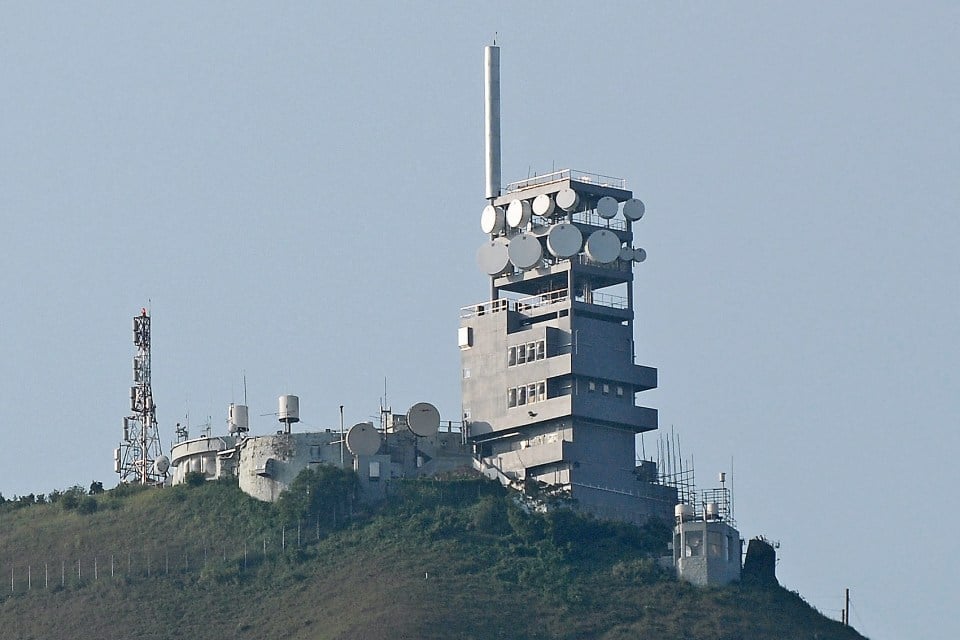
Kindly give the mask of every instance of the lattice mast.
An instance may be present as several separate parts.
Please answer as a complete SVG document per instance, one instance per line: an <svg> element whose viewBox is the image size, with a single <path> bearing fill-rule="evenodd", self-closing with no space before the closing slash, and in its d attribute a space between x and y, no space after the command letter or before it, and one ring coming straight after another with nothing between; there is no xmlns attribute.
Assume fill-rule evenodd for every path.
<svg viewBox="0 0 960 640"><path fill-rule="evenodd" d="M169 463L167 458L163 456L151 386L151 319L146 309L142 309L140 315L133 318L133 339L137 352L133 360L133 384L130 390L130 405L132 413L123 419L123 441L115 453L115 470L120 476L120 481L125 483L147 485L162 484L165 480Z"/></svg>

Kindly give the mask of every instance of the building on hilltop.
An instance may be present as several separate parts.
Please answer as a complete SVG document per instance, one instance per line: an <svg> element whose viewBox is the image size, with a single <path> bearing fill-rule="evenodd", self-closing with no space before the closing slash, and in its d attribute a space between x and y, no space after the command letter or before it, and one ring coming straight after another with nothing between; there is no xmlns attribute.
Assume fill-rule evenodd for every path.
<svg viewBox="0 0 960 640"><path fill-rule="evenodd" d="M678 578L699 586L715 586L728 584L740 580L742 551L743 544L733 518L730 488L724 487L708 490L686 503L677 504L675 508L675 524L672 543L673 562ZM721 473L720 478L722 486L725 480L725 474Z"/></svg>
<svg viewBox="0 0 960 640"><path fill-rule="evenodd" d="M657 410L635 405L636 395L657 386L657 370L635 363L633 266L647 258L644 249L634 248L633 224L643 216L645 206L626 188L624 180L569 169L510 184L501 192L499 140L499 47L486 47L487 204L481 216L481 228L488 237L477 253L480 266L490 278L491 299L462 309L458 340L461 353L463 418L468 442L472 445L477 468L515 487L536 482L569 495L580 508L600 516L640 523L653 516L670 521L677 490L657 482L657 472L636 466L635 435L657 428Z"/></svg>
<svg viewBox="0 0 960 640"><path fill-rule="evenodd" d="M195 438L187 437L186 429L177 430L181 439L171 449L171 485L186 483L188 473L198 473L208 480L236 477L242 491L262 501L276 501L301 471L321 464L353 469L357 474L364 499L373 500L384 498L390 479L429 476L472 466L469 451L463 444L460 424L451 422L441 422L439 412L430 403L417 403L405 414L394 414L390 408L381 409L381 426L365 421L346 429L325 429L317 431L293 432L291 425L299 421L299 397L290 395L280 396L278 416L283 427L274 434L248 436L248 411L245 405L230 405L228 415L229 435L206 434Z"/></svg>

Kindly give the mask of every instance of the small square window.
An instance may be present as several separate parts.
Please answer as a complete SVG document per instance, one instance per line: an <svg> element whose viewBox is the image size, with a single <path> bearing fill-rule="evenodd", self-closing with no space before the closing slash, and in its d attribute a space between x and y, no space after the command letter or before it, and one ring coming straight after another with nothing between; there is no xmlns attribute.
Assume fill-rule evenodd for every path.
<svg viewBox="0 0 960 640"><path fill-rule="evenodd" d="M610 393L610 385L608 384L603 384L602 387L602 393L606 395Z"/></svg>
<svg viewBox="0 0 960 640"><path fill-rule="evenodd" d="M622 386L618 385L616 388L616 394L619 398L624 396L624 389Z"/></svg>
<svg viewBox="0 0 960 640"><path fill-rule="evenodd" d="M596 384L595 382L591 380L592 381L588 381L588 391L593 393L596 389Z"/></svg>
<svg viewBox="0 0 960 640"><path fill-rule="evenodd" d="M464 368L462 371L462 375L463 379L469 379L471 376L471 370L468 368Z"/></svg>

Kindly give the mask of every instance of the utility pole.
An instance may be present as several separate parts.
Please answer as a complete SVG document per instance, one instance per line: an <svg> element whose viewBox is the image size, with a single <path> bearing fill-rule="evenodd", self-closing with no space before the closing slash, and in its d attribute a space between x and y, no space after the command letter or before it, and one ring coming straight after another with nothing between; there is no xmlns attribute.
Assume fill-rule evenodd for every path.
<svg viewBox="0 0 960 640"><path fill-rule="evenodd" d="M849 613L850 615L850 589L846 587L845 592L845 601L844 608L842 614L842 623L846 626L850 626Z"/></svg>

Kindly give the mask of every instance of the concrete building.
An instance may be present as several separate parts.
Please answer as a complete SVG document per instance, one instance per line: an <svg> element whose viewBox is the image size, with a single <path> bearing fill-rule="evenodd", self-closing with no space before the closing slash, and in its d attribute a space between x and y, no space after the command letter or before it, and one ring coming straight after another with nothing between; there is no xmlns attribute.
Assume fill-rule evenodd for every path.
<svg viewBox="0 0 960 640"><path fill-rule="evenodd" d="M699 586L718 586L741 580L742 541L732 517L729 489L721 488L703 492L699 508L693 504L678 504L675 509L676 524L672 536L673 562L679 578Z"/></svg>
<svg viewBox="0 0 960 640"><path fill-rule="evenodd" d="M602 517L641 522L652 516L670 519L677 492L656 482L656 473L637 473L635 434L657 429L657 410L635 405L636 394L657 387L657 369L635 363L633 281L635 260L645 255L633 249L632 220L626 216L615 218L622 204L628 216L643 207L621 180L567 170L508 186L506 194L495 198L485 214L500 219L499 208L521 213L490 228L490 241L480 249L480 262L491 277L492 299L462 309L459 338L461 352L463 418L480 468L505 481L518 484L533 481L564 490L584 509Z"/></svg>
<svg viewBox="0 0 960 640"><path fill-rule="evenodd" d="M657 387L657 369L635 363L633 266L646 258L645 250L633 248L633 224L643 216L644 206L620 179L568 169L510 184L501 190L499 47L485 48L486 205L481 216L481 228L488 238L477 253L481 268L490 278L491 299L462 309L458 340L461 352L463 421L480 470L513 486L535 483L571 496L580 507L599 516L641 523L652 516L670 520L677 491L657 483L657 472L637 468L635 435L657 428L657 410L636 405L636 394Z"/></svg>
<svg viewBox="0 0 960 640"><path fill-rule="evenodd" d="M231 421L232 435L214 436L208 435L175 443L171 449L172 485L184 483L188 472L202 473L208 480L235 477L242 491L262 501L276 501L302 470L318 465L340 466L356 471L364 498L373 501L385 496L390 479L424 476L471 467L470 449L464 445L459 425L451 422L439 423L439 412L435 416L436 423L413 424L418 433L410 428L408 414L394 414L387 408L382 413L379 429L371 423L359 423L343 433L333 429L309 432L293 432L287 426L275 434L250 436ZM419 402L415 407L432 406ZM230 416L234 413L235 405L231 405Z"/></svg>

